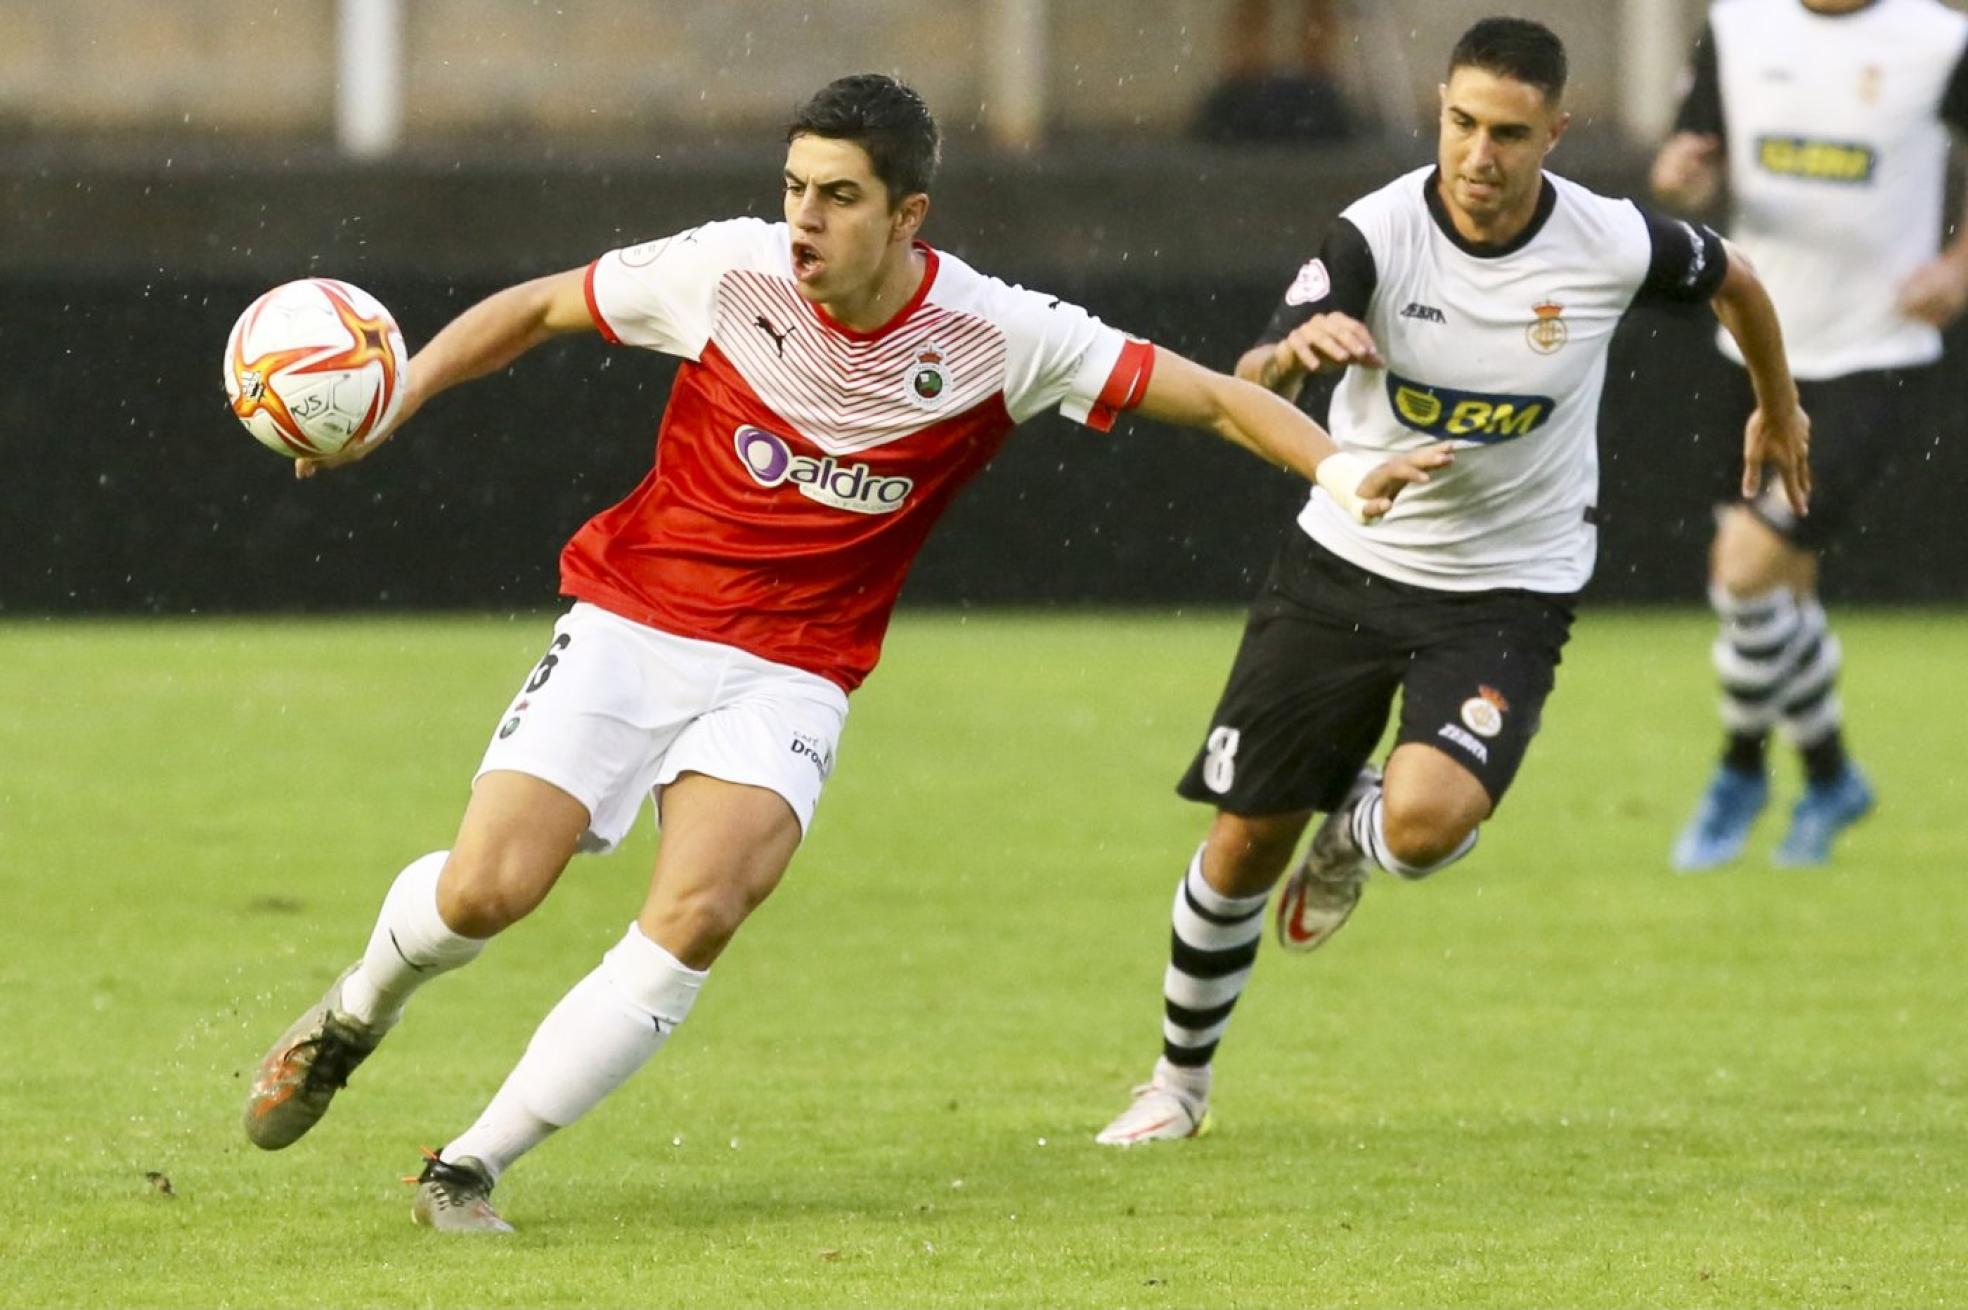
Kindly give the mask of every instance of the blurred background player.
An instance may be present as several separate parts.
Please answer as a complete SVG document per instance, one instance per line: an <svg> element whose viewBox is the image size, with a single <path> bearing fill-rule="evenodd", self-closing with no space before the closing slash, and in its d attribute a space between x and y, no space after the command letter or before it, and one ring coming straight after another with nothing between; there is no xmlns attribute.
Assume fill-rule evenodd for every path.
<svg viewBox="0 0 1968 1310"><path fill-rule="evenodd" d="M505 1168L556 1130L574 1122L645 1063L689 1014L714 960L783 876L831 772L850 694L872 668L904 575L934 520L1019 423L1049 408L1102 431L1124 410L1212 431L1308 478L1319 476L1364 517L1442 457L1367 459L1338 453L1319 426L1267 392L1121 334L1068 303L991 279L917 241L939 152L939 130L921 98L891 78L866 74L831 83L800 110L787 134L783 225L749 218L708 224L496 293L453 320L412 360L403 417L449 386L498 370L554 335L581 332L683 358L660 428L657 463L634 493L581 528L562 555L562 591L576 602L493 733L453 848L413 861L389 889L365 953L277 1041L260 1064L244 1115L249 1139L268 1150L286 1147L312 1128L421 985L474 959L488 939L535 909L577 851L615 847L653 795L663 832L647 897L621 941L554 1007L478 1121L427 1159L412 1214L440 1231L508 1232L489 1195ZM368 455L377 444L295 467L303 477Z"/></svg>
<svg viewBox="0 0 1968 1310"><path fill-rule="evenodd" d="M1815 438L1811 513L1795 515L1773 477L1760 495L1728 498L1718 509L1708 588L1722 631L1713 649L1726 737L1722 759L1671 854L1678 871L1708 870L1737 858L1769 796L1765 746L1779 727L1801 753L1806 782L1773 860L1791 866L1823 864L1838 834L1874 807L1873 787L1846 753L1837 683L1842 655L1817 594L1820 553L1851 530L1868 493L1893 479L1935 438L1940 331L1968 302L1968 231L1939 251L1950 128L1968 128L1968 19L1933 0L1720 0L1695 48L1690 89L1653 167L1652 188L1663 202L1691 212L1706 208L1726 176L1731 239L1752 259L1778 310ZM1739 370L1709 394L1724 429L1751 404ZM1737 363L1742 354L1724 333L1720 350Z"/></svg>
<svg viewBox="0 0 1968 1310"><path fill-rule="evenodd" d="M1344 38L1340 0L1282 0L1294 39L1289 48L1290 61L1281 68L1274 61L1273 0L1235 0L1223 14L1223 75L1198 108L1193 130L1200 139L1218 144L1335 143L1354 137L1359 125L1339 81L1337 55Z"/></svg>
<svg viewBox="0 0 1968 1310"><path fill-rule="evenodd" d="M1535 731L1596 552L1597 415L1613 330L1636 300L1712 304L1748 359L1758 405L1747 421L1745 483L1777 467L1794 509L1803 510L1809 423L1798 405L1775 312L1754 274L1713 232L1598 195L1542 169L1565 130L1566 53L1556 34L1531 20L1479 21L1454 46L1440 100L1438 159L1348 206L1292 282L1259 342L1238 361L1238 374L1294 398L1310 374L1344 368L1329 410L1334 437L1348 450L1383 456L1451 442L1457 463L1402 497L1371 533L1357 530L1341 506L1315 491L1280 550L1257 600L1203 747L1177 790L1217 811L1175 894L1171 954L1164 978L1163 1052L1150 1079L1097 1140L1120 1147L1206 1131L1213 1055L1255 964L1266 901L1315 809L1329 812L1279 898L1275 922L1282 947L1306 952L1325 943L1354 910L1371 867L1421 880L1462 859L1511 783ZM1398 690L1402 699L1397 741L1382 774L1367 766Z"/></svg>

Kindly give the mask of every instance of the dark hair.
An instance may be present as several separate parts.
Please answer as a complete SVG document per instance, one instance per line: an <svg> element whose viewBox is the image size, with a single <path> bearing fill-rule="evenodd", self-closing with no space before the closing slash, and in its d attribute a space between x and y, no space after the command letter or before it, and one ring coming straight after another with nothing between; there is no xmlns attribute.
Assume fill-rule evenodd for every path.
<svg viewBox="0 0 1968 1310"><path fill-rule="evenodd" d="M892 77L879 74L858 74L837 79L820 90L797 110L785 136L788 143L803 135L855 142L868 154L875 173L888 189L891 208L907 195L929 191L940 160L940 131L926 103L917 92Z"/></svg>
<svg viewBox="0 0 1968 1310"><path fill-rule="evenodd" d="M1549 28L1533 20L1510 17L1490 17L1475 23L1459 40L1450 55L1448 70L1451 76L1457 68L1471 66L1536 87L1542 92L1548 104L1560 100L1567 80L1567 58L1562 41Z"/></svg>

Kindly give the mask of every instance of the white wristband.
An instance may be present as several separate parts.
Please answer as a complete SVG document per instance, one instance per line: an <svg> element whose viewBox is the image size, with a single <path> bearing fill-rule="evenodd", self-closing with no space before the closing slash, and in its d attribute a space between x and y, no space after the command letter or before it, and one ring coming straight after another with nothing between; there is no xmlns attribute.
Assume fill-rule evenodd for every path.
<svg viewBox="0 0 1968 1310"><path fill-rule="evenodd" d="M1354 453L1338 451L1322 460L1316 468L1315 482L1328 493L1345 512L1357 522L1364 524L1369 521L1364 512L1365 503L1358 490L1363 480L1377 465L1376 461Z"/></svg>

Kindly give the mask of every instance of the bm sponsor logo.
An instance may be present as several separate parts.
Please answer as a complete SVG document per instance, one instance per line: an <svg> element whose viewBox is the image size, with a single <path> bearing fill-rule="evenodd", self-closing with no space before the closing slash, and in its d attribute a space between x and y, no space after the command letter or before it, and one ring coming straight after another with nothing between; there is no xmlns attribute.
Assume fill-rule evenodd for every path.
<svg viewBox="0 0 1968 1310"><path fill-rule="evenodd" d="M1799 137L1762 136L1756 142L1756 162L1765 171L1776 175L1841 184L1866 184L1872 182L1877 160L1873 148L1860 143L1830 141Z"/></svg>
<svg viewBox="0 0 1968 1310"><path fill-rule="evenodd" d="M1523 437L1547 423L1556 407L1551 397L1475 392L1432 386L1402 377L1390 371L1385 376L1391 407L1401 424L1432 437L1457 439L1489 444Z"/></svg>
<svg viewBox="0 0 1968 1310"><path fill-rule="evenodd" d="M742 425L734 433L734 448L747 474L758 484L769 489L791 482L803 496L835 508L863 514L887 514L899 509L914 486L912 478L878 476L866 463L840 463L830 456L819 458L796 454L782 437L752 425Z"/></svg>

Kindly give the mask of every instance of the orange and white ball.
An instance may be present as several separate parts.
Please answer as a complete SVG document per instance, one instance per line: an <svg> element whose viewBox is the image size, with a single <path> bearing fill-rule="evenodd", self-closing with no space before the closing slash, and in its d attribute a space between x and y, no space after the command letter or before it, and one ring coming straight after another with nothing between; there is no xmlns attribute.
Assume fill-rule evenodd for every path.
<svg viewBox="0 0 1968 1310"><path fill-rule="evenodd" d="M254 301L234 324L225 350L224 381L233 411L254 437L275 452L289 457L318 458L357 446L388 430L399 408L407 378L407 352L402 335L388 309L349 282L310 277L277 286Z"/></svg>

